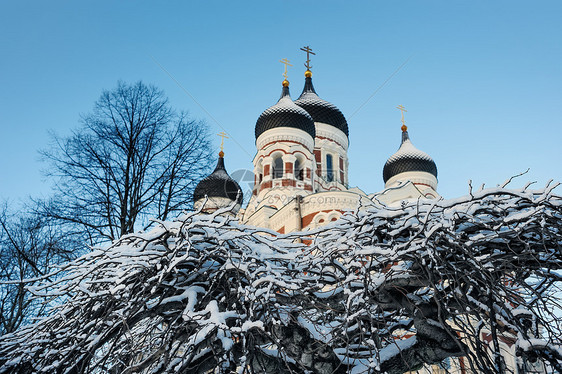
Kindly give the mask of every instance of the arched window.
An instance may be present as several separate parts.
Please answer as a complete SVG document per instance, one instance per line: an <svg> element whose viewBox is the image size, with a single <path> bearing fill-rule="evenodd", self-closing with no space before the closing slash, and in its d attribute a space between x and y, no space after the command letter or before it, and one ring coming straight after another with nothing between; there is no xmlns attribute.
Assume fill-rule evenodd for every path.
<svg viewBox="0 0 562 374"><path fill-rule="evenodd" d="M333 163L333 157L331 154L327 154L326 157L327 182L331 182L334 180Z"/></svg>
<svg viewBox="0 0 562 374"><path fill-rule="evenodd" d="M300 180L302 181L304 178L304 173L302 165L299 159L296 159L296 160L294 164L294 171L295 179Z"/></svg>
<svg viewBox="0 0 562 374"><path fill-rule="evenodd" d="M283 162L282 157L278 156L280 157L275 158L273 163L272 174L273 178L275 179L279 179L283 177Z"/></svg>
<svg viewBox="0 0 562 374"><path fill-rule="evenodd" d="M261 184L263 180L264 172L263 159L259 159L261 160L258 160L256 171L257 175L258 175L257 180L258 185L262 185Z"/></svg>

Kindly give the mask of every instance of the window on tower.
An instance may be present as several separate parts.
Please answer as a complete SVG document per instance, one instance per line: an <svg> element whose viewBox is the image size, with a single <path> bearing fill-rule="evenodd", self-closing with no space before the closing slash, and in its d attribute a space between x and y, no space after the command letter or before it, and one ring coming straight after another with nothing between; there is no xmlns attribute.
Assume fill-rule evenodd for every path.
<svg viewBox="0 0 562 374"><path fill-rule="evenodd" d="M279 179L283 177L283 162L282 157L278 156L280 157L275 158L273 163L272 174L273 178L275 179Z"/></svg>
<svg viewBox="0 0 562 374"><path fill-rule="evenodd" d="M329 182L331 182L334 180L333 163L333 157L331 154L327 154L326 157L326 170L327 174L326 174L328 183Z"/></svg>
<svg viewBox="0 0 562 374"><path fill-rule="evenodd" d="M301 161L298 159L297 158L294 164L294 174L296 179L302 181L304 178L304 172L303 170Z"/></svg>

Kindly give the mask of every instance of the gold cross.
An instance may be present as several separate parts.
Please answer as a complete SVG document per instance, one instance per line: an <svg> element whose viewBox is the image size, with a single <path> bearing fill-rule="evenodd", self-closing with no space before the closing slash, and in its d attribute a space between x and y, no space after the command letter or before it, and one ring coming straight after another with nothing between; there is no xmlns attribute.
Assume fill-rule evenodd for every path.
<svg viewBox="0 0 562 374"><path fill-rule="evenodd" d="M287 70L288 66L294 66L290 64L288 59L286 58L283 59L279 61L285 65L285 69L283 75L283 76L287 81L288 76L287 74Z"/></svg>
<svg viewBox="0 0 562 374"><path fill-rule="evenodd" d="M400 106L395 107L401 111L401 121L403 126L405 126L404 112L408 112L407 111L404 107L403 105L398 105Z"/></svg>
<svg viewBox="0 0 562 374"><path fill-rule="evenodd" d="M313 50L308 46L306 46L302 48L299 49L307 53L307 59L305 65L305 67L308 69L306 70L310 70L311 66L310 65L310 54L315 55L317 55L311 51Z"/></svg>
<svg viewBox="0 0 562 374"><path fill-rule="evenodd" d="M225 132L224 131L217 134L217 135L221 137L221 142L220 149L221 147L221 152L223 152L224 142L225 137L227 139L229 138Z"/></svg>

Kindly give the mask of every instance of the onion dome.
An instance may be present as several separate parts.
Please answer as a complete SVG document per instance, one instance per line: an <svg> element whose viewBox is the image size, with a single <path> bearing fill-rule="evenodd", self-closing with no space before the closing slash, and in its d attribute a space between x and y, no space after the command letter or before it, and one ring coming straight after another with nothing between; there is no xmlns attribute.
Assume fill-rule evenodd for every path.
<svg viewBox="0 0 562 374"><path fill-rule="evenodd" d="M240 187L236 181L230 177L225 168L224 161L224 152L219 152L219 158L215 170L208 176L200 181L194 190L193 197L194 202L203 199L207 196L210 198L226 198L241 204L243 200L243 195Z"/></svg>
<svg viewBox="0 0 562 374"><path fill-rule="evenodd" d="M284 79L282 93L280 99L275 105L267 109L261 114L256 123L255 132L256 139L264 132L271 129L281 127L290 127L299 129L305 131L314 139L316 134L314 122L309 113L294 103L290 97L289 88L289 82Z"/></svg>
<svg viewBox="0 0 562 374"><path fill-rule="evenodd" d="M391 156L390 157L385 164L383 170L383 179L385 183L391 178L401 173L408 172L426 172L431 174L437 178L437 168L435 163L431 157L426 153L417 149L411 142L407 131L407 127L403 124L402 129L402 141L398 151Z"/></svg>
<svg viewBox="0 0 562 374"><path fill-rule="evenodd" d="M342 131L347 137L349 134L347 122L343 114L335 105L320 98L315 91L312 82L312 74L310 70L305 71L305 85L303 91L300 96L294 103L307 111L312 117L314 121L328 124Z"/></svg>

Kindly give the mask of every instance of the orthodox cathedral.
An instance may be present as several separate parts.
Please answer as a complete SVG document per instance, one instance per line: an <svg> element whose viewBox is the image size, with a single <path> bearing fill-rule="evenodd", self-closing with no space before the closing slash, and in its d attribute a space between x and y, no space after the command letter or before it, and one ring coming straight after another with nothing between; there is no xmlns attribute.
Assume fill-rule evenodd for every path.
<svg viewBox="0 0 562 374"><path fill-rule="evenodd" d="M437 166L429 155L415 147L410 139L404 119L404 107L398 107L402 112L402 138L398 151L389 157L382 170L385 189L378 193L367 194L356 187L350 188L348 182L348 168L349 126L343 113L333 104L321 98L313 86L309 55L313 52L306 46L307 57L304 86L301 94L295 101L291 98L287 76L287 59L280 61L286 65L280 97L276 104L263 111L256 121L255 134L257 153L253 160L254 184L252 194L246 207L242 208L242 192L239 186L225 171L224 154L221 150L215 171L199 183L194 192L194 207L205 212L212 212L219 208L235 204L233 212L242 223L267 228L283 233L317 227L338 219L345 211L352 211L377 201L389 205L395 205L406 199L422 197L437 198Z"/></svg>
<svg viewBox="0 0 562 374"><path fill-rule="evenodd" d="M280 61L286 65L279 101L260 114L255 124L256 154L253 160L254 183L252 194L246 207L242 207L243 198L241 189L237 182L230 177L225 168L223 143L215 171L198 184L194 192L194 207L205 213L232 206L230 213L243 223L284 233L315 228L336 220L347 211L354 211L362 207L379 203L391 206L398 205L404 200L422 197L434 199L439 198L437 191L437 167L431 156L413 146L404 118L405 107L401 106L396 107L402 111L401 141L397 151L388 158L382 169L382 176L385 186L384 191L368 194L356 187L350 188L348 182L348 154L350 126L342 112L333 104L321 98L314 88L309 56L311 52L310 47L304 47L307 57L304 86L301 95L295 100L291 98L287 76L287 59ZM448 368L435 365L425 367L416 373L466 372L461 359L447 359ZM513 369L517 366L514 346L502 341L501 347L507 366ZM545 368L540 368L533 372L543 373Z"/></svg>

